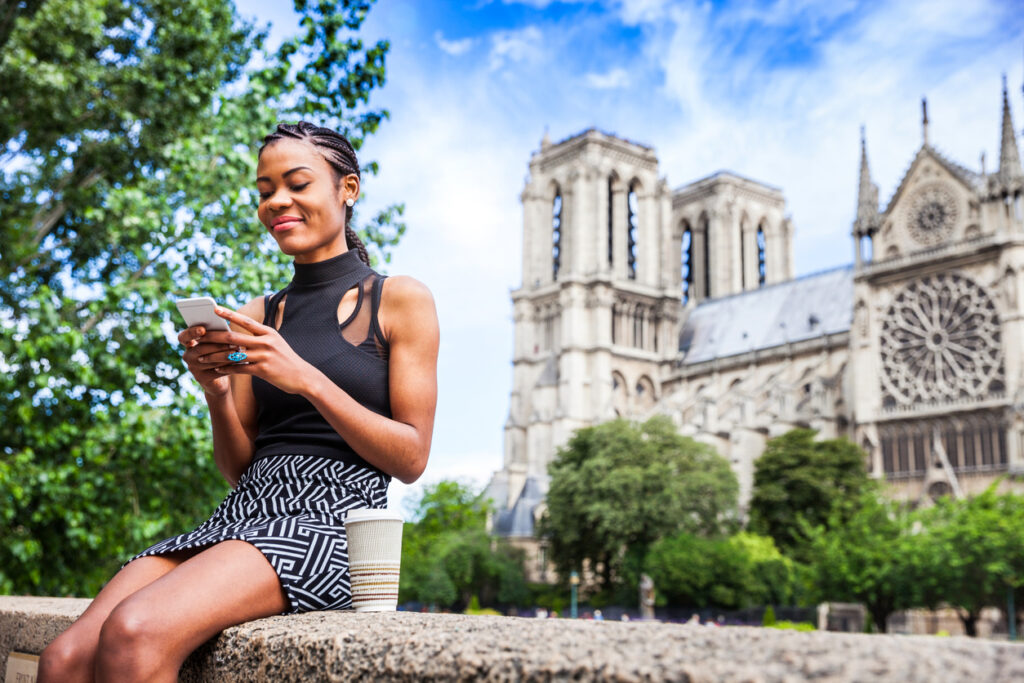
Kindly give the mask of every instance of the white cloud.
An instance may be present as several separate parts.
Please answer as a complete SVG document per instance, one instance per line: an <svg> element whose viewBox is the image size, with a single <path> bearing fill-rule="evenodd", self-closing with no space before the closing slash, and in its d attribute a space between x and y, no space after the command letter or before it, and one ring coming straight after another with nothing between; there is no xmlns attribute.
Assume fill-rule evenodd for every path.
<svg viewBox="0 0 1024 683"><path fill-rule="evenodd" d="M920 144L920 95L928 95L932 143L972 168L984 147L992 160L999 129L999 73L1010 66L1011 78L1020 83L1019 46L1012 39L998 45L991 42L1003 15L995 4L918 2L883 5L878 10L847 21L836 35L817 47L820 55L803 63L772 68L775 46L766 40L744 44L738 54L724 25L753 20L748 5L716 14L707 6L671 6L649 30L651 38L645 55L664 71L664 94L677 102L684 116L665 127L638 121L638 129L651 140L673 187L726 168L782 188L797 229L794 241L797 274L852 261L853 247L848 235L855 206L860 123L866 124L871 167L886 202ZM803 3L783 2L776 5L792 13L811 12ZM950 47L953 39L985 45L983 51L967 46Z"/></svg>
<svg viewBox="0 0 1024 683"><path fill-rule="evenodd" d="M495 32L491 37L492 43L489 63L491 71L500 69L508 63L523 62L535 62L539 60L543 50L543 37L539 27L530 25L520 29L500 31Z"/></svg>
<svg viewBox="0 0 1024 683"><path fill-rule="evenodd" d="M624 68L616 67L605 73L587 73L584 77L588 86L595 89L614 89L629 87L629 77L628 73Z"/></svg>
<svg viewBox="0 0 1024 683"><path fill-rule="evenodd" d="M442 51L452 56L460 56L470 50L475 42L473 38L466 38L458 40L446 40L439 29L434 35L435 42Z"/></svg>
<svg viewBox="0 0 1024 683"><path fill-rule="evenodd" d="M886 202L920 144L920 96L928 95L932 142L962 163L975 167L980 149L987 149L990 169L998 156L1001 71L1009 71L1016 126L1024 125L1019 96L1021 77L1019 44L991 40L1007 12L992 4L899 3L843 18L839 32L814 46L814 58L779 67L770 29L737 45L735 26L749 21L765 27L779 15L743 18L755 2L722 11L705 4L606 1L615 13L587 16L585 24L538 25L474 38L489 51L486 59L456 59L442 70L423 56L422 44L434 54L433 25L425 43L396 39L388 59L388 83L376 101L392 113L360 154L381 163L382 176L365 178L368 208L404 200L409 228L386 271L413 275L432 288L440 319L439 396L432 457L423 481L467 474L483 483L501 465L503 432L511 386L512 327L509 289L520 284L523 216L519 195L546 123L556 141L592 125L653 146L672 188L725 168L782 188L795 222L796 274L853 261L849 232L856 200L860 124L866 123L872 170ZM643 50L624 64L634 90L656 82L643 98L622 98L617 91L588 88L585 74L601 75L609 56L587 45L586 37L609 25L613 30L630 20L641 30ZM793 1L774 4L775 11L797 17L802 27L829 24L828 8ZM393 507L408 488L395 480L391 495ZM381 35L389 36L393 26L380 16ZM567 63L585 65L573 74Z"/></svg>

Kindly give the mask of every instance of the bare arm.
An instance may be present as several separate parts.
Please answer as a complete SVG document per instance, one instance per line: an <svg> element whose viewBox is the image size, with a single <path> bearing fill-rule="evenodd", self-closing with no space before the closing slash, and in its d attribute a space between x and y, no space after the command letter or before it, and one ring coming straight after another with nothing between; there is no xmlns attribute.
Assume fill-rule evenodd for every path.
<svg viewBox="0 0 1024 683"><path fill-rule="evenodd" d="M392 418L388 419L365 408L321 373L317 373L302 393L356 452L370 463L408 484L417 480L426 467L429 454L437 399L436 369L439 344L439 327L433 297L426 286L410 277L396 276L383 281L380 320L389 344L389 393Z"/></svg>
<svg viewBox="0 0 1024 683"><path fill-rule="evenodd" d="M348 444L370 464L406 483L413 483L422 473L428 460L437 396L436 368L439 343L439 327L433 298L426 286L412 278L397 275L384 281L379 319L389 342L389 389L392 418L382 416L364 407L317 369L297 355L273 328L258 323L250 317L219 308L217 313L249 333L211 332L217 342L245 346L252 364L224 364L217 370L230 375L257 375L284 391L301 395L309 401Z"/></svg>
<svg viewBox="0 0 1024 683"><path fill-rule="evenodd" d="M231 363L224 358L231 350L222 344L209 342L206 337L198 337L195 344L189 347L185 355L185 360L203 388L210 412L214 461L218 469L233 488L237 486L238 481L251 462L257 430L257 416L256 405L251 386L251 377L244 375L232 375L226 379L222 373L217 373L216 368ZM259 320L263 319L263 297L258 297L241 308L241 313ZM240 332L246 332L244 328L232 322L231 328ZM215 333L211 332L209 338L215 337Z"/></svg>

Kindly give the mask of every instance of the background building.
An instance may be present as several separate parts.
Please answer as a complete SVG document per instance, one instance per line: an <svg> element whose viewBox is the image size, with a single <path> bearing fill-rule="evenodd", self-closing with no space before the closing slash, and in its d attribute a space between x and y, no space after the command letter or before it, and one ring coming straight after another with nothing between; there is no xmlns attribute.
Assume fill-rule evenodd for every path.
<svg viewBox="0 0 1024 683"><path fill-rule="evenodd" d="M1004 81L999 162L995 170L972 171L944 157L930 142L924 101L921 146L887 206L880 207L863 136L860 181L852 230L853 265L793 278L793 227L780 189L724 171L671 191L652 148L591 129L552 145L546 137L531 158L523 201L523 285L512 292L515 329L512 394L505 431L504 464L487 487L497 506L492 529L534 552L538 570L546 565L533 536L548 486L547 465L576 428L623 416L641 420L656 413L671 416L681 432L712 445L730 461L739 479L742 506L749 499L755 462L768 439L797 426L817 429L822 438L846 436L866 449L870 473L888 479L893 496L916 502L945 493L961 495L983 489L999 474L1024 471L1024 371L1018 350L1024 340L1024 178Z"/></svg>

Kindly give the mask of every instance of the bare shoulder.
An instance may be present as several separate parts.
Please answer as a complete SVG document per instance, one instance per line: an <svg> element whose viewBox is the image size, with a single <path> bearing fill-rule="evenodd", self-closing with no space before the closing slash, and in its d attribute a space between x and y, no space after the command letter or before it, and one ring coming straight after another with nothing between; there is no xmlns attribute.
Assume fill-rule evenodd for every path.
<svg viewBox="0 0 1024 683"><path fill-rule="evenodd" d="M264 323L264 306L265 296L261 295L250 300L238 309L238 312L260 323Z"/></svg>
<svg viewBox="0 0 1024 683"><path fill-rule="evenodd" d="M382 304L385 296L389 299L389 303L396 305L419 304L428 302L433 303L433 297L428 287L417 279L407 275L395 275L386 278L382 286Z"/></svg>
<svg viewBox="0 0 1024 683"><path fill-rule="evenodd" d="M437 318L434 298L429 288L419 280L407 275L387 276L382 285L380 310L378 314L378 319L387 339L392 339L395 333L401 334L404 330L411 328L423 332L425 327L437 328Z"/></svg>

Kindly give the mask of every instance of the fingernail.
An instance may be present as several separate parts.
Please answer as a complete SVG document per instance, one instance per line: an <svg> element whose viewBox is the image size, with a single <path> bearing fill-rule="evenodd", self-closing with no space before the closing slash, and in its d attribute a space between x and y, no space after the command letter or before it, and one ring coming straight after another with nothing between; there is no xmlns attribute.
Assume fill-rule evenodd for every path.
<svg viewBox="0 0 1024 683"><path fill-rule="evenodd" d="M207 356L201 356L199 359L200 362L206 362L207 360Z"/></svg>

